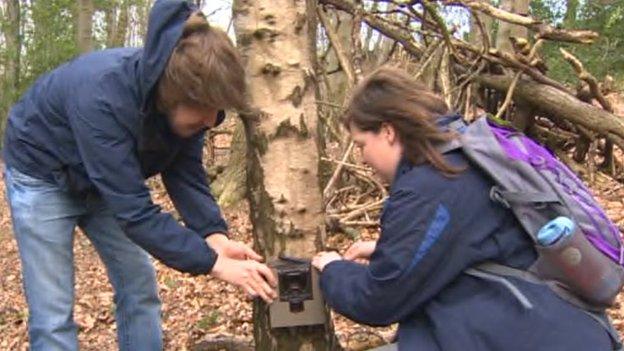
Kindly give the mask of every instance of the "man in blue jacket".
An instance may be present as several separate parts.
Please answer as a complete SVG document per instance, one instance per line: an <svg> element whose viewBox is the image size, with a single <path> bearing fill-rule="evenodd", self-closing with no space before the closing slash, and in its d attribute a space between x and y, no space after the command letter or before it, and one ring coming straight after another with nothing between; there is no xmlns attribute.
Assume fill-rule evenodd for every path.
<svg viewBox="0 0 624 351"><path fill-rule="evenodd" d="M162 350L159 301L154 270L147 252L172 268L193 274L209 274L239 286L250 294L271 301L274 297L274 277L255 252L241 243L228 240L226 224L210 192L202 162L203 131L222 122L225 108L243 108L244 72L239 56L225 33L209 26L203 17L186 1L158 0L151 11L145 48L126 48L106 50L81 56L40 78L11 110L5 134L4 155L7 167L5 177L15 233L21 257L25 292L29 308L29 334L31 350L77 350L77 329L72 317L74 296L73 233L76 226L82 228L102 258L115 291L116 317L120 350ZM183 221L183 226L152 202L144 179L159 173Z"/></svg>

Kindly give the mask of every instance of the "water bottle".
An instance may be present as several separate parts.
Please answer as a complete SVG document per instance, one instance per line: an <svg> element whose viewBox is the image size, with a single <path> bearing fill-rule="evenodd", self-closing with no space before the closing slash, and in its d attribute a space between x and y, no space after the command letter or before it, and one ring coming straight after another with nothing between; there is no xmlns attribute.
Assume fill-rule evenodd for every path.
<svg viewBox="0 0 624 351"><path fill-rule="evenodd" d="M539 244L543 246L548 246L553 244L565 237L570 236L573 232L576 226L570 218L561 216L554 219L549 222L543 227L539 231L537 235L537 239Z"/></svg>
<svg viewBox="0 0 624 351"><path fill-rule="evenodd" d="M608 306L613 303L624 280L624 269L601 252L589 242L585 235L577 225L569 217L557 217L546 224L538 231L536 248L539 254L539 258L534 267L538 276L546 280L554 280L564 284L567 288L590 304L596 306Z"/></svg>

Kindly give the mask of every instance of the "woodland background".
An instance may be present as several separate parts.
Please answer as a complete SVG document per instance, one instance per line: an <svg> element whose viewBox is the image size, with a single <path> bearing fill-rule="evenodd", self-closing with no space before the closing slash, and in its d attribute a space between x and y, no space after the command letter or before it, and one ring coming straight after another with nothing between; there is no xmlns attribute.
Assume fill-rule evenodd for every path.
<svg viewBox="0 0 624 351"><path fill-rule="evenodd" d="M485 111L507 121L549 147L589 184L609 215L624 231L624 100L621 87L624 80L624 0L503 0L419 1L397 0L221 0L195 2L204 10L210 22L220 24L237 43L247 66L251 102L258 110L241 116L229 112L228 122L211 132L205 147L205 162L215 194L231 227L233 237L253 245L269 258L283 252L307 257L323 247L344 250L353 241L378 237L377 218L387 189L360 160L338 119L351 88L368 72L385 63L403 67L440 94L470 122ZM81 53L114 47L141 46L152 0L0 0L0 127L3 131L9 108L39 76ZM394 327L370 329L334 315L329 326L284 332L270 331L258 302L249 302L240 291L207 277L188 277L157 263L167 350L247 350L256 347L263 350L313 350L335 349L360 350L392 340ZM80 328L80 340L83 350L115 350L114 305L105 270L85 236L77 231L75 250L77 271L75 316ZM20 264L6 203L1 201L0 216L0 350L25 350L28 346L26 328L27 310L21 289ZM166 210L175 211L158 178L150 179L154 200ZM624 332L624 306L619 301L610 311L617 329Z"/></svg>

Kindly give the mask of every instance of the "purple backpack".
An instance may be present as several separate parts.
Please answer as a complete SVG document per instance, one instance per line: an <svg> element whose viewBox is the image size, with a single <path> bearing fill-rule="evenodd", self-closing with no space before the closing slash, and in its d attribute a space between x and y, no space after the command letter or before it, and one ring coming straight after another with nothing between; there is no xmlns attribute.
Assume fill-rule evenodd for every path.
<svg viewBox="0 0 624 351"><path fill-rule="evenodd" d="M441 149L445 151L460 148L471 162L488 174L495 183L490 192L491 199L510 209L529 236L533 239L538 256L536 262L526 271L513 268L490 262L483 263L466 271L470 275L497 281L506 285L525 307L532 307L531 303L504 277L509 276L547 285L561 297L585 310L600 311L612 304L624 283L624 246L619 230L606 215L582 181L547 150L516 130L498 125L487 118L481 118L467 126L460 120L451 123L448 127L461 133L460 138ZM560 216L568 217L576 223L576 230L569 236L549 246L541 246L537 240L537 233L545 224Z"/></svg>

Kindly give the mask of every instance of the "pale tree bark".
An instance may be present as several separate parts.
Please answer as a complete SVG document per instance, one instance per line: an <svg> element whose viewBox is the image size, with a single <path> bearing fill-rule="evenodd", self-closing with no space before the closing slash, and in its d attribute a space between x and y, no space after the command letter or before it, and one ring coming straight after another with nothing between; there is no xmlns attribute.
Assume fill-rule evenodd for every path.
<svg viewBox="0 0 624 351"><path fill-rule="evenodd" d="M238 45L246 65L249 88L249 102L255 109L242 115L248 144L247 163L248 198L256 248L270 260L281 254L310 258L319 250L324 239L324 217L322 211L322 198L318 175L319 153L317 142L317 121L315 65L316 2L309 0L234 0L233 5L234 26ZM337 344L328 312L326 325L281 329L270 329L266 306L257 301L254 305L254 336L257 350L332 350Z"/></svg>
<svg viewBox="0 0 624 351"><path fill-rule="evenodd" d="M76 28L77 42L78 50L82 53L88 52L93 50L92 29L94 8L92 0L77 0L77 24Z"/></svg>

